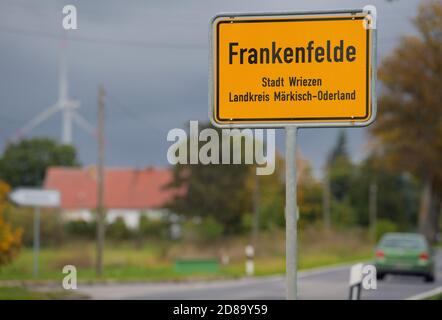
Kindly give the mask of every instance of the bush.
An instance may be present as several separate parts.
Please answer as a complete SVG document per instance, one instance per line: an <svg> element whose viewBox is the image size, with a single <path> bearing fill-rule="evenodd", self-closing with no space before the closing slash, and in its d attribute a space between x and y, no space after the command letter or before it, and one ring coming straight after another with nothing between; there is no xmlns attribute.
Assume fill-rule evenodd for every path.
<svg viewBox="0 0 442 320"><path fill-rule="evenodd" d="M183 236L183 240L187 242L196 242L207 243L211 241L216 240L223 235L224 229L222 224L218 222L212 217L207 217L203 219L199 218L190 219L182 223Z"/></svg>
<svg viewBox="0 0 442 320"><path fill-rule="evenodd" d="M18 253L21 246L22 230L19 228L14 230L9 223L6 222L3 217L3 213L7 203L6 198L9 191L9 187L5 182L0 181L0 266L11 262Z"/></svg>
<svg viewBox="0 0 442 320"><path fill-rule="evenodd" d="M133 236L133 232L127 227L122 217L118 217L115 221L107 226L107 229L106 234L110 239L119 240L125 240L129 239Z"/></svg>
<svg viewBox="0 0 442 320"><path fill-rule="evenodd" d="M168 237L169 233L169 224L167 221L163 220L154 220L150 219L145 216L141 216L139 226L139 232L142 237L158 239L163 239Z"/></svg>
<svg viewBox="0 0 442 320"><path fill-rule="evenodd" d="M34 225L34 209L30 208L22 207L9 206L5 211L5 219L10 223L12 227L21 228L23 231L22 244L28 247L33 245ZM61 226L61 222L58 211L51 209L46 209L42 208L40 216L40 241L42 246L51 245L59 245L61 242L63 229Z"/></svg>
<svg viewBox="0 0 442 320"><path fill-rule="evenodd" d="M331 204L331 209L332 223L339 227L347 227L355 225L356 221L356 215L354 209L347 200L339 201L334 199Z"/></svg>
<svg viewBox="0 0 442 320"><path fill-rule="evenodd" d="M92 239L95 238L96 234L96 222L94 221L90 222L82 220L79 220L75 221L70 221L66 223L65 223L64 227L68 235L79 237L83 237L88 239Z"/></svg>
<svg viewBox="0 0 442 320"><path fill-rule="evenodd" d="M253 227L253 215L249 213L245 213L247 214L242 215L241 220L241 231L244 233L250 233Z"/></svg>
<svg viewBox="0 0 442 320"><path fill-rule="evenodd" d="M222 224L218 223L214 218L210 217L209 217L205 219L204 219L198 227L199 235L200 240L207 241L211 241L216 239L220 237L223 233L223 228Z"/></svg>
<svg viewBox="0 0 442 320"><path fill-rule="evenodd" d="M381 219L377 221L376 228L376 241L378 241L385 233L392 232L396 232L399 230L398 229L397 225L393 222L387 219Z"/></svg>

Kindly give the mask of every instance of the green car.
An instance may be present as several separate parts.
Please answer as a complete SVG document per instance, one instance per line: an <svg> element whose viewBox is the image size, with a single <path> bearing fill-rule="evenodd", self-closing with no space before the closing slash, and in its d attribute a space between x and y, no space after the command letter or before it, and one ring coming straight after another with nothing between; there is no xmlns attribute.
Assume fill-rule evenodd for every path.
<svg viewBox="0 0 442 320"><path fill-rule="evenodd" d="M426 282L434 282L435 278L435 266L433 250L423 235L412 233L386 233L379 242L376 248L374 265L377 271L377 278L382 279L388 274L415 275L423 276Z"/></svg>

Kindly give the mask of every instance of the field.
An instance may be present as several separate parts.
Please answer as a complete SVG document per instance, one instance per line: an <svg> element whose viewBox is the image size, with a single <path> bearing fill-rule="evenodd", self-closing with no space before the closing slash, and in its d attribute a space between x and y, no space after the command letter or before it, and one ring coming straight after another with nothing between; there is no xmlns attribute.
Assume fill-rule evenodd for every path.
<svg viewBox="0 0 442 320"><path fill-rule="evenodd" d="M94 268L95 252L94 241L78 241L67 243L54 247L43 247L40 252L40 273L38 278L33 278L32 274L33 258L32 248L23 248L20 254L14 262L0 269L0 283L28 282L33 283L52 281L60 282L63 277L62 268L68 264L76 266L79 282L108 281L168 281L240 277L245 275L245 261L244 248L248 241L243 236L225 239L220 239L210 244L184 242L145 241L141 243L128 242L107 242L104 255L104 275L100 278L96 277ZM301 232L299 250L299 268L304 269L356 261L367 260L372 256L372 246L369 241L365 240L364 234L356 231L336 232L325 232L311 228ZM261 235L256 244L255 274L259 276L264 275L281 274L285 272L285 246L284 233L279 231ZM180 259L197 259L208 258L223 262L216 271L206 272L181 272L175 268L175 260Z"/></svg>

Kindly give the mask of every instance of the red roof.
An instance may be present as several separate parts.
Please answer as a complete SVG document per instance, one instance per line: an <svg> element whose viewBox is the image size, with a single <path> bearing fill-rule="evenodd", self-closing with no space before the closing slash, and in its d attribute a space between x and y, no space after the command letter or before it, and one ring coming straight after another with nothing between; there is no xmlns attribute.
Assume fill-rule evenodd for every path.
<svg viewBox="0 0 442 320"><path fill-rule="evenodd" d="M173 174L170 169L162 168L133 169L129 168L106 168L104 181L105 185L105 207L115 209L119 208L123 209L152 209L164 207L166 203L182 191L174 189L166 189L165 186L173 180ZM45 188L59 190L61 195L61 209L92 209L97 207L97 190L96 167L81 168L52 167L47 169L44 185Z"/></svg>

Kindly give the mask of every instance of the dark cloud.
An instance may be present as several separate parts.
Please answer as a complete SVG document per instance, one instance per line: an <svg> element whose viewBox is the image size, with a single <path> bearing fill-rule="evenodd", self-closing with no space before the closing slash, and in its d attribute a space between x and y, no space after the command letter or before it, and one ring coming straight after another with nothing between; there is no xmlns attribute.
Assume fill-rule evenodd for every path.
<svg viewBox="0 0 442 320"><path fill-rule="evenodd" d="M61 10L64 4L73 4L77 6L79 18L79 30L68 32L70 39L68 48L70 95L82 101L81 114L92 122L96 122L97 89L99 84L103 83L108 93L106 108L107 161L110 165L127 166L166 165L166 152L169 145L165 138L168 130L175 127L183 127L189 119L207 120L208 22L214 14L221 12L312 10L363 7L367 2L354 0L268 1L242 1L238 0L220 1L195 0L153 1L50 1L0 0L0 140L4 143L19 127L41 111L55 102L57 95L57 76L61 29ZM415 15L418 0L390 2L378 0L372 3L377 6L379 17L379 48L381 56L385 56L394 46L401 35L414 32L409 19ZM307 129L300 132L301 151L314 163L316 171L321 167L325 154L334 142L338 129ZM96 158L95 141L76 127L74 133L75 144L79 150L84 164L94 163ZM356 160L363 158L366 139L366 129L348 129L350 150ZM58 115L34 130L31 135L47 135L57 138L61 136L60 119ZM278 146L282 148L283 144L282 134L278 132Z"/></svg>

